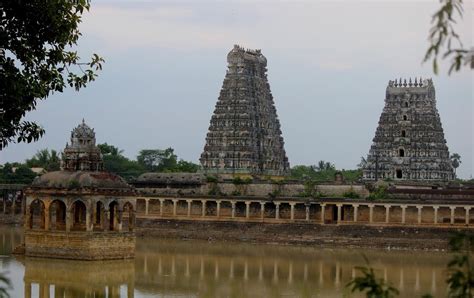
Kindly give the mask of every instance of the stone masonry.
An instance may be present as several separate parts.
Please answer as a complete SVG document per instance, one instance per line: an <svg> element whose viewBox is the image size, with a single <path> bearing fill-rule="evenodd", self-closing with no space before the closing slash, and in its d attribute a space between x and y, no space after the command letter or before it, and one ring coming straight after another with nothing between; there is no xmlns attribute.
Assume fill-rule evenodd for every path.
<svg viewBox="0 0 474 298"><path fill-rule="evenodd" d="M266 73L267 60L262 54L260 50L247 50L235 45L227 56L228 68L209 128L203 153L201 154L200 161L205 172L234 174L236 173L274 175L285 175L289 169L289 163L284 148L284 143L277 114Z"/></svg>
<svg viewBox="0 0 474 298"><path fill-rule="evenodd" d="M435 90L432 79L424 80L415 78L413 82L411 77L408 81L404 79L389 81L386 92L385 106L381 115L374 139L368 155L367 162L363 172L363 177L366 181L371 180L386 179L420 181L445 181L454 179L454 172L449 157L449 153L439 115L436 107Z"/></svg>

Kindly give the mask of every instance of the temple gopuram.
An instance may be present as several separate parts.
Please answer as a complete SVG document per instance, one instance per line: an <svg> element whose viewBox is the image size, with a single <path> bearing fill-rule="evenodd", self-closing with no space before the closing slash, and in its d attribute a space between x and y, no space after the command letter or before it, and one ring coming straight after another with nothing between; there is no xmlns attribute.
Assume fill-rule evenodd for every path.
<svg viewBox="0 0 474 298"><path fill-rule="evenodd" d="M289 167L289 163L284 148L284 141L267 77L267 61L260 50L247 50L236 45L227 56L228 68L218 100L212 117L203 152L199 158L205 173L226 174L249 174L279 176L287 174Z"/></svg>
<svg viewBox="0 0 474 298"><path fill-rule="evenodd" d="M454 171L449 158L449 153L439 115L436 106L435 88L431 79L424 80L415 78L413 82L411 77L408 81L404 79L389 81L386 91L385 106L381 115L378 125L362 176L366 181L384 179L389 179L411 181L446 181L454 179Z"/></svg>
<svg viewBox="0 0 474 298"><path fill-rule="evenodd" d="M26 256L86 260L111 259L121 259L134 257L135 249L135 236L134 232L136 203L135 190L120 177L103 171L103 165L102 156L99 149L96 145L95 132L83 122L71 132L71 144L67 144L63 157L61 170L47 173L35 179L31 185L25 189L26 201L26 208L24 224L25 235L24 252Z"/></svg>

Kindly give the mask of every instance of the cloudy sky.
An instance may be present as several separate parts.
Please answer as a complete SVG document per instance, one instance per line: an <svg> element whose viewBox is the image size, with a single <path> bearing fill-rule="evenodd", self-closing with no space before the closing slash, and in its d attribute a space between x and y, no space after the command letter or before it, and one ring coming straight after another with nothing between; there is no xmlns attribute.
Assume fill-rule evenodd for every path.
<svg viewBox="0 0 474 298"><path fill-rule="evenodd" d="M268 60L268 75L282 128L287 153L291 164L315 164L319 159L334 162L338 168L353 168L368 152L384 102L385 90L388 80L401 77L433 77L437 93L437 103L450 151L460 153L463 162L458 172L461 177L468 178L474 173L473 116L473 72L467 70L447 77L446 65L441 70L442 74L434 77L430 64L421 64L426 47L431 15L439 6L439 1L285 1L96 1L81 25L83 36L79 43L79 52L85 58L96 52L107 60L99 78L80 92L69 91L54 95L38 104L38 109L28 115L28 119L38 121L46 130L46 135L38 142L31 144L12 144L0 153L0 162L22 161L44 147L62 151L72 129L83 119L96 130L98 141L116 145L129 157L134 158L140 149L173 147L180 158L197 162L203 146L210 119L225 75L227 52L236 44L261 50ZM466 16L457 28L469 48L472 44L473 34L472 2L466 1Z"/></svg>

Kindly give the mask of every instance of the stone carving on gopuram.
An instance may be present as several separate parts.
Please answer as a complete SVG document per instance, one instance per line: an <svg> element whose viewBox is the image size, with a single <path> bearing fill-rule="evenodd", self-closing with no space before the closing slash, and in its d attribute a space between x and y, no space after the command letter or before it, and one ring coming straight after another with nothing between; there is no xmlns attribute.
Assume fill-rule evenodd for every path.
<svg viewBox="0 0 474 298"><path fill-rule="evenodd" d="M389 81L386 91L385 106L379 120L378 126L367 159L363 172L363 177L365 181L372 180L387 179L411 181L446 181L454 179L454 171L449 158L449 153L439 115L436 106L435 89L431 79L424 80L415 78L415 79L404 80Z"/></svg>
<svg viewBox="0 0 474 298"><path fill-rule="evenodd" d="M267 77L267 61L260 50L248 50L236 45L227 55L228 68L218 100L212 117L203 152L199 160L205 173L272 175L279 176L287 174L290 166L284 148L284 142L276 110Z"/></svg>
<svg viewBox="0 0 474 298"><path fill-rule="evenodd" d="M26 200L26 208L24 224L24 246L18 248L17 252L33 257L62 258L88 260L133 258L135 251L135 236L134 232L136 203L135 189L119 176L103 171L103 162L101 152L96 145L95 132L83 122L71 132L71 145L67 144L63 155L62 170L50 172L36 178L30 186L25 190Z"/></svg>

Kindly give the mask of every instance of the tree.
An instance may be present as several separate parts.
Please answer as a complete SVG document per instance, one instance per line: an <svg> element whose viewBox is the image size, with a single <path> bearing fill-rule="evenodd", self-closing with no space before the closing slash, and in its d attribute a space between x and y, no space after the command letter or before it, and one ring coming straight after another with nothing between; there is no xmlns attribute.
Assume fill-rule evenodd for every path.
<svg viewBox="0 0 474 298"><path fill-rule="evenodd" d="M438 11L432 16L432 27L429 34L429 40L430 44L425 54L424 61L432 60L434 73L438 74L438 59L441 55L442 59L449 58L451 59L451 64L448 73L450 74L454 71L459 71L464 66L474 68L474 49L469 50L464 47L460 37L455 31L456 18L459 17L461 20L463 16L463 0L441 0L442 5Z"/></svg>
<svg viewBox="0 0 474 298"><path fill-rule="evenodd" d="M27 159L26 161L26 165L31 168L34 167L41 167L48 171L55 171L60 169L60 158L56 150L52 150L50 151L47 149L43 149L38 151L37 152L31 159Z"/></svg>
<svg viewBox="0 0 474 298"><path fill-rule="evenodd" d="M170 147L164 150L160 149L144 149L140 151L138 157L137 155L137 160L139 164L143 165L148 171L155 172L161 172L172 171L176 168L177 164L177 157L174 153L174 149Z"/></svg>
<svg viewBox="0 0 474 298"><path fill-rule="evenodd" d="M451 154L450 158L452 165L455 170L455 178L456 176L456 171L458 167L459 167L462 162L461 161L461 157L458 153L455 153Z"/></svg>
<svg viewBox="0 0 474 298"><path fill-rule="evenodd" d="M103 155L108 155L117 156L122 154L123 152L124 151L119 149L119 148L112 145L108 145L107 143L102 143L104 144L98 144L97 146Z"/></svg>
<svg viewBox="0 0 474 298"><path fill-rule="evenodd" d="M7 162L0 171L0 183L5 183L30 184L37 175L31 169L24 165L18 165L20 166L15 165L15 171L13 165Z"/></svg>
<svg viewBox="0 0 474 298"><path fill-rule="evenodd" d="M368 259L364 255L367 265L366 267L355 267L363 274L360 277L356 277L352 280L351 280L347 286L351 289L351 292L365 292L367 298L392 298L398 296L399 292L397 289L385 283L384 279L377 279L374 272L374 269L370 267Z"/></svg>
<svg viewBox="0 0 474 298"><path fill-rule="evenodd" d="M82 19L82 15L85 10L89 10L90 0L34 0L22 1L8 0L0 2L0 99L0 150L12 142L30 142L38 140L44 133L44 129L37 123L23 120L26 113L35 109L38 101L46 98L54 92L62 92L67 85L78 90L97 78L96 72L102 68L103 59L96 54L92 55L90 62L82 62L77 53L74 49L81 35L78 26Z"/></svg>
<svg viewBox="0 0 474 298"><path fill-rule="evenodd" d="M128 158L122 155L123 151L118 148L118 147L105 143L103 144L98 144L97 146L100 150L103 155L104 167L107 171L114 173L121 176L127 180L137 177L147 171L143 166L136 161L128 159Z"/></svg>
<svg viewBox="0 0 474 298"><path fill-rule="evenodd" d="M197 164L180 159L178 163L176 168L176 172L180 172L195 173L199 170L200 166Z"/></svg>
<svg viewBox="0 0 474 298"><path fill-rule="evenodd" d="M357 164L357 168L361 170L362 169L364 169L367 164L367 160L363 157L361 157L361 160L359 164Z"/></svg>

